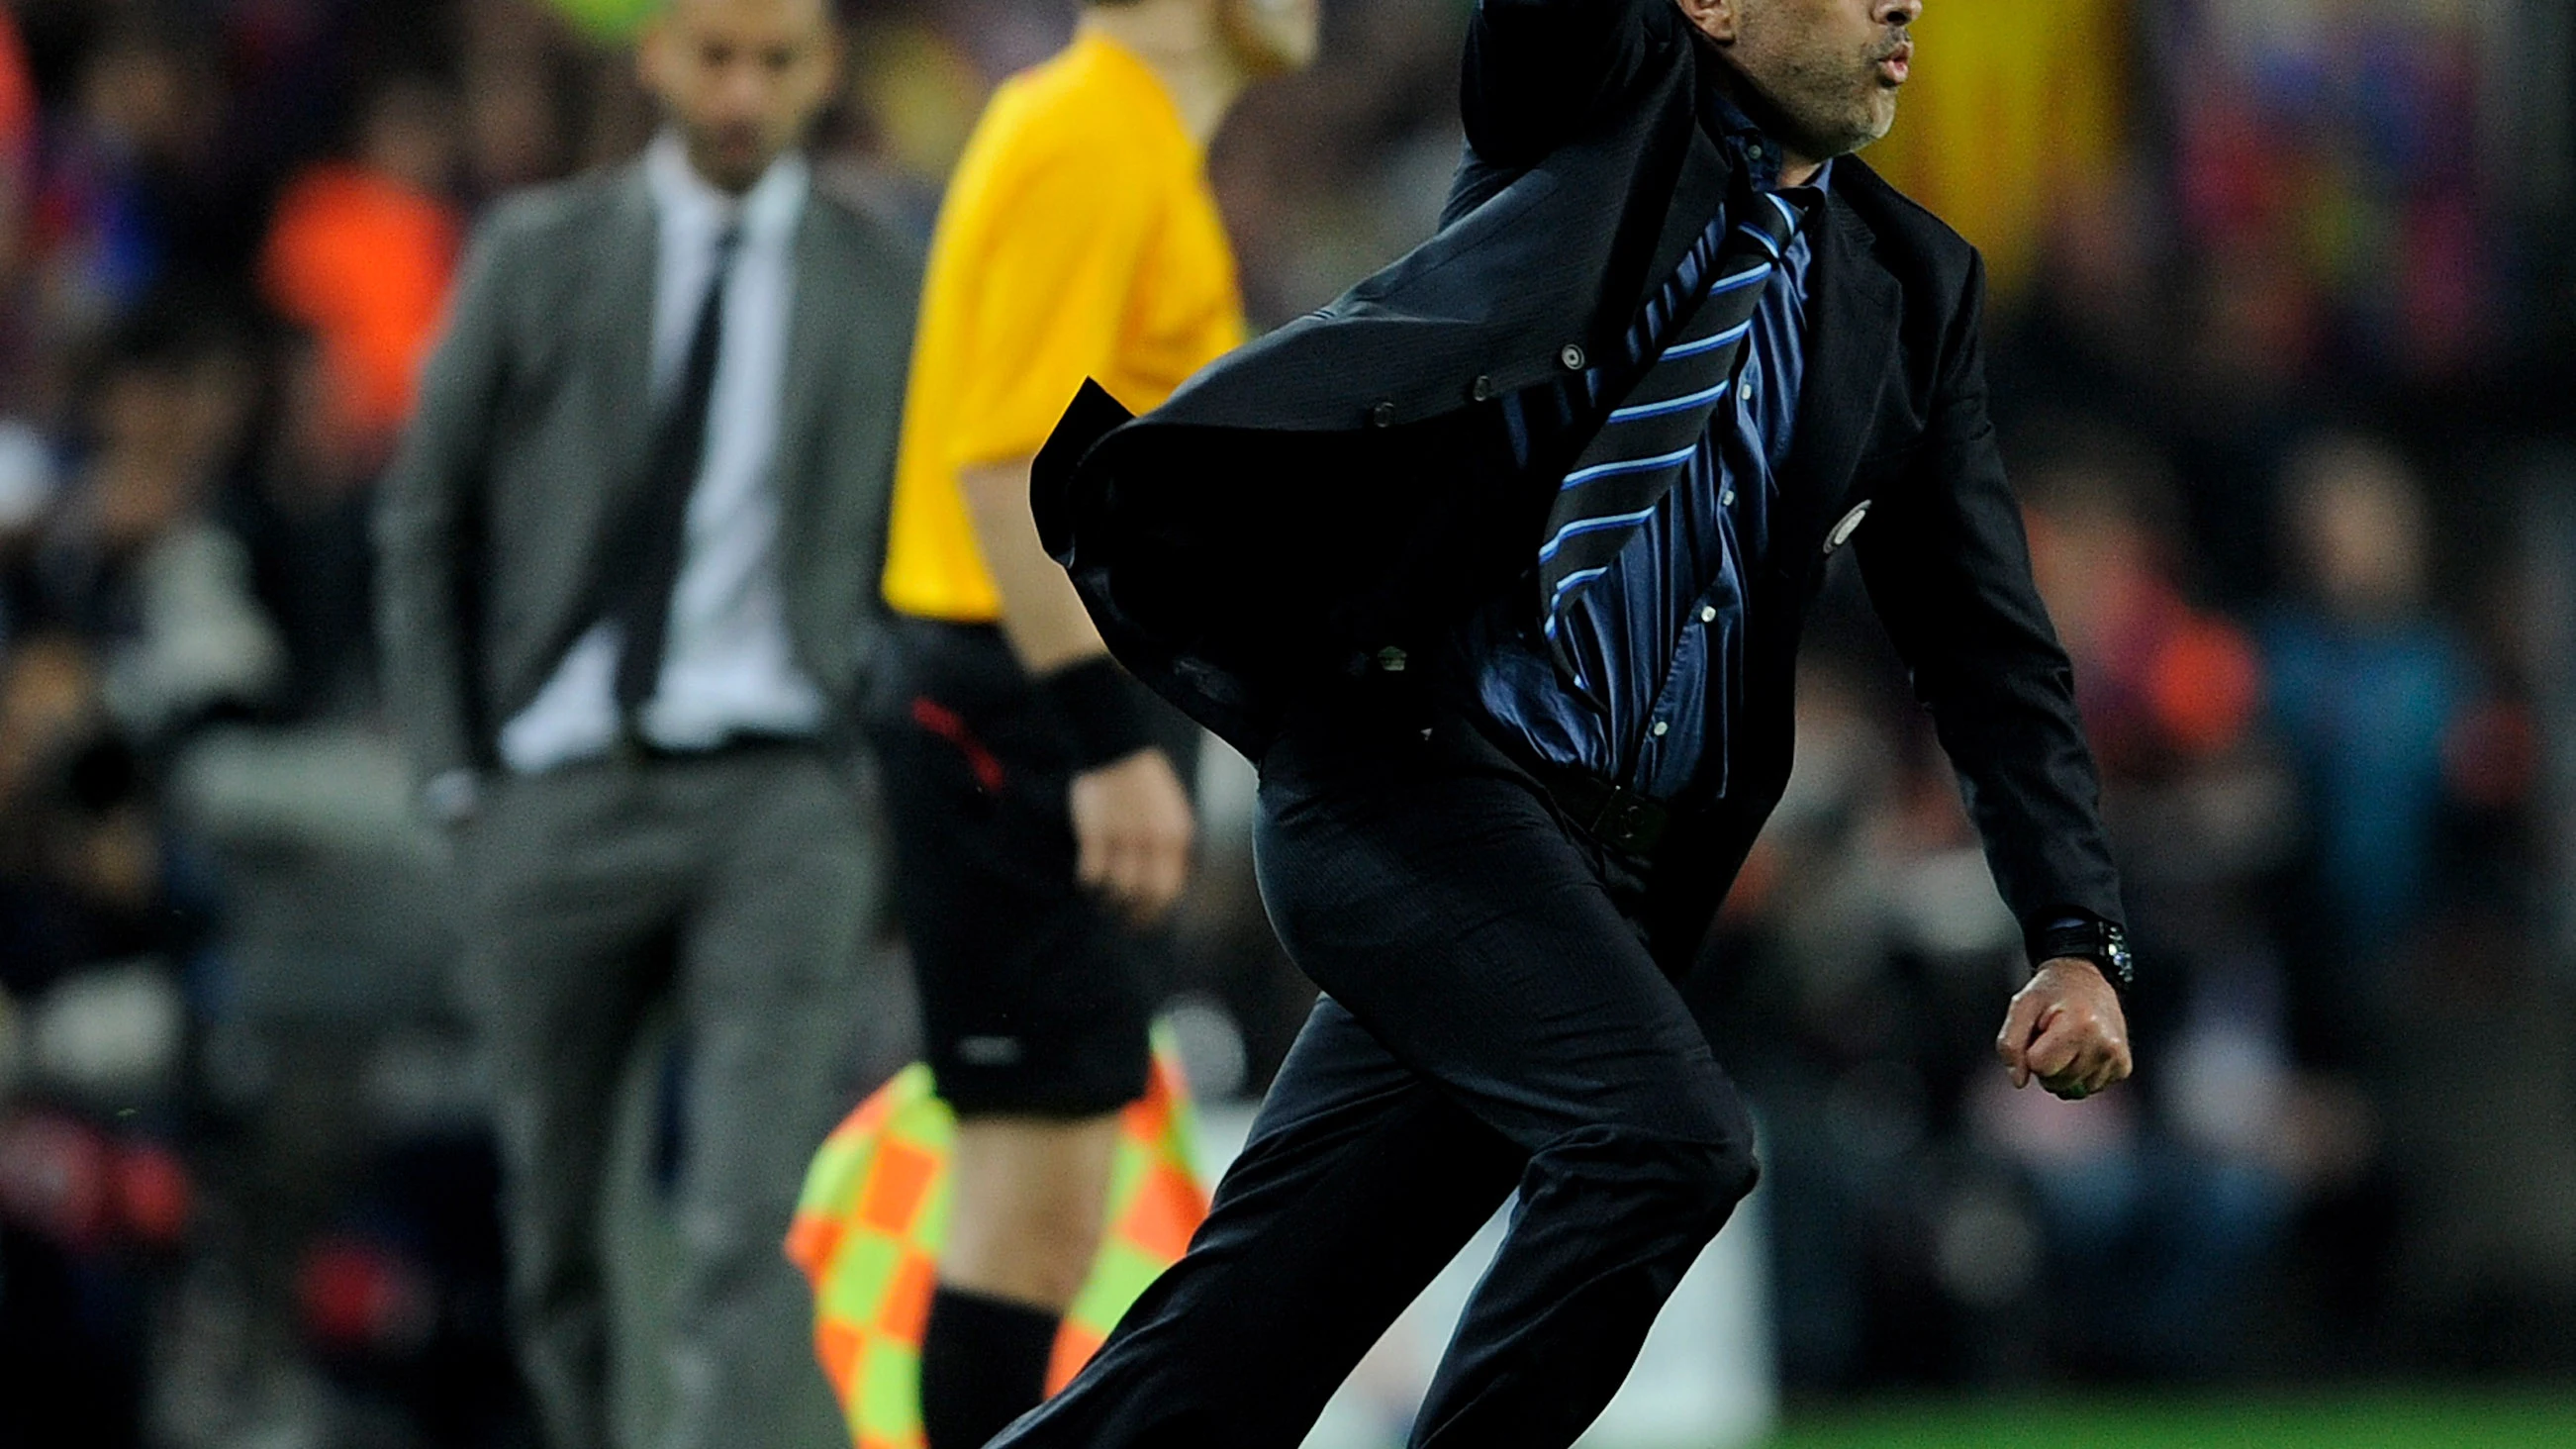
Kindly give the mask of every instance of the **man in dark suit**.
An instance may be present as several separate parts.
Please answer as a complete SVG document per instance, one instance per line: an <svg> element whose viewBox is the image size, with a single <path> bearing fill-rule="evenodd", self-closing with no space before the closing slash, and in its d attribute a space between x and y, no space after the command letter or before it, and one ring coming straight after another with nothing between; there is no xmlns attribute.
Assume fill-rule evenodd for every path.
<svg viewBox="0 0 2576 1449"><path fill-rule="evenodd" d="M1087 391L1039 462L1033 496L1043 530L1121 660L1262 764L1258 847L1264 892L1288 950L1325 991L1200 1236L1068 1392L997 1441L1008 1446L1294 1445L1363 1350L1510 1191L1516 1217L1433 1382L1411 1442L1448 1449L1568 1445L1616 1390L1667 1293L1756 1179L1749 1118L1674 986L1787 778L1799 623L1832 558L1849 547L1956 767L2004 897L2024 923L2035 975L2010 1004L1998 1049L2015 1081L2082 1098L2126 1076L2120 902L2065 660L2038 600L1986 410L1978 336L1982 273L1972 248L1848 156L1891 124L1920 0L1485 0L1472 20L1462 97L1470 148L1439 234L1341 299L1218 365L1141 421Z"/></svg>
<svg viewBox="0 0 2576 1449"><path fill-rule="evenodd" d="M874 598L917 282L907 250L815 186L799 144L833 89L839 43L827 0L669 0L644 36L643 71L670 124L638 163L504 200L480 232L378 521L387 693L462 866L471 1004L493 1074L519 1349L553 1449L609 1444L610 1328L599 1226L614 1098L650 1012L675 1007L687 1066L673 1197L680 1251L669 1363L620 1368L628 1384L667 1377L670 1446L830 1444L838 1416L810 1350L810 1297L780 1252L807 1160L850 1099L857 968L885 862L847 773L865 657L879 636Z"/></svg>

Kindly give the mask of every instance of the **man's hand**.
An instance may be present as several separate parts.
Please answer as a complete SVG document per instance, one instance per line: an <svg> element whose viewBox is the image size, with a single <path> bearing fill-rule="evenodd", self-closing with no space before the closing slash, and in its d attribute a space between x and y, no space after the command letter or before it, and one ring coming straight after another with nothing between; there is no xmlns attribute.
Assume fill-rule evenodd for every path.
<svg viewBox="0 0 2576 1449"><path fill-rule="evenodd" d="M1156 922L1173 904L1187 880L1195 826L1185 794L1169 760L1159 750L1147 749L1075 776L1069 803L1078 846L1077 881L1101 892L1140 925ZM962 468L960 476L978 541L1002 599L1001 625L1022 665L1033 676L1044 676L1104 653L1104 647L1066 572L1044 551L1029 504L1033 459Z"/></svg>
<svg viewBox="0 0 2576 1449"><path fill-rule="evenodd" d="M2080 1100L2130 1076L2133 1066L2122 1007L2114 989L2091 961L2062 957L2046 963L2012 999L1996 1048L2018 1090L2036 1077L2049 1092L2068 1100Z"/></svg>
<svg viewBox="0 0 2576 1449"><path fill-rule="evenodd" d="M1162 751L1150 748L1074 777L1069 804L1078 846L1077 881L1104 893L1140 926L1159 920L1177 899L1188 877L1195 825L1188 799L1172 766Z"/></svg>

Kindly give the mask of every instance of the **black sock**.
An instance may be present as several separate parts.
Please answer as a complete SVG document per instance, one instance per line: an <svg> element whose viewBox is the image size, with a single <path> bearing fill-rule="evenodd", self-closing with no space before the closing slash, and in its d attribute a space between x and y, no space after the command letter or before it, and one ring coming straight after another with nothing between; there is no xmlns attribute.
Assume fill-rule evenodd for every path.
<svg viewBox="0 0 2576 1449"><path fill-rule="evenodd" d="M1058 1316L1036 1307L940 1285L933 1295L921 1355L922 1420L929 1449L981 1449L1017 1417L1040 1404L1060 1323Z"/></svg>

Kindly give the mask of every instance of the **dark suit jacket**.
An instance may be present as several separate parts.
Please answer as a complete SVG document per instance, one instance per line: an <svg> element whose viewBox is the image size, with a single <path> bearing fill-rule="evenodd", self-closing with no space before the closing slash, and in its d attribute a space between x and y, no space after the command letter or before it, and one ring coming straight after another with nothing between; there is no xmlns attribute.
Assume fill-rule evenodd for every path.
<svg viewBox="0 0 2576 1449"><path fill-rule="evenodd" d="M1665 0L1483 0L1471 27L1463 96L1470 147L1438 234L1340 299L1213 366L1152 415L1134 421L1096 388L1079 399L1040 461L1033 500L1047 544L1065 563L1114 652L1145 681L1257 760L1297 698L1362 671L1383 648L1431 652L1468 613L1527 576L1562 467L1511 468L1492 401L1606 352L1722 200L1730 165L1698 124L1701 67L1720 64ZM1726 797L1682 801L1657 876L1673 883L1654 928L1695 940L1785 785L1790 765L1795 654L1803 616L1846 541L1956 767L2006 900L2032 929L2070 915L2122 919L2067 662L2032 584L2022 528L1987 415L1980 347L1982 264L1968 243L1850 157L1838 162L1814 242L1806 378L1766 567L1750 582L1747 680Z"/></svg>
<svg viewBox="0 0 2576 1449"><path fill-rule="evenodd" d="M659 221L643 167L630 164L506 199L478 231L403 444L387 478L377 520L379 617L388 703L424 776L489 764L496 730L531 702L596 615L611 534L643 481L653 422L650 381ZM790 326L774 475L780 498L779 571L796 661L845 719L854 708L879 621L876 586L919 280L909 249L817 188L795 237L796 307Z"/></svg>

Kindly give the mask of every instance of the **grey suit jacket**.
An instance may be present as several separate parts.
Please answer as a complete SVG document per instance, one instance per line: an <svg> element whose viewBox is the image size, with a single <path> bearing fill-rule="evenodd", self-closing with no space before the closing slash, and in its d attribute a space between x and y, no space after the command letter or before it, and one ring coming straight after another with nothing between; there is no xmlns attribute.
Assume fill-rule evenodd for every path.
<svg viewBox="0 0 2576 1449"><path fill-rule="evenodd" d="M595 615L597 581L620 567L605 545L641 482L653 419L649 393L659 224L641 165L628 165L517 195L496 206L471 245L444 336L426 370L417 411L386 482L377 519L378 605L389 704L424 778L492 763L496 730L531 702ZM796 237L796 313L791 322L776 468L782 515L779 562L788 626L799 663L847 720L876 634L883 537L918 288L917 260L881 227L815 190Z"/></svg>

